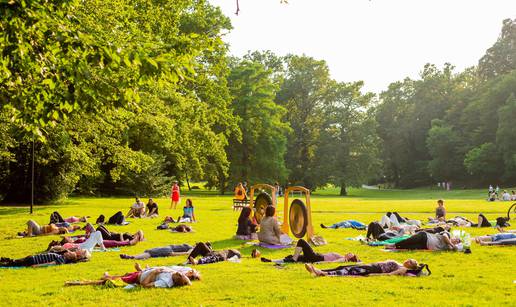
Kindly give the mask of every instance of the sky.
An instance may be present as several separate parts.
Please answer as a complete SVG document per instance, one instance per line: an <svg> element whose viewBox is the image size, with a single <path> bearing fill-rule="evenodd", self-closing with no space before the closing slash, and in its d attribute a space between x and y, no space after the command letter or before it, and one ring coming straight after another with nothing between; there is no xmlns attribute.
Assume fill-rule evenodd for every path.
<svg viewBox="0 0 516 307"><path fill-rule="evenodd" d="M230 46L232 55L242 56L249 50L270 50L279 55L294 54L304 54L327 62L333 79L344 82L365 81L364 90L378 93L386 89L390 83L409 77L417 79L426 62L442 67L445 62L453 64L458 72L477 64L487 49L495 43L500 33L503 19L516 17L516 0L289 0L287 5L278 0L239 0L240 12L235 16L236 0L209 0L213 5L220 6L225 15L231 18L233 29L223 37Z"/></svg>

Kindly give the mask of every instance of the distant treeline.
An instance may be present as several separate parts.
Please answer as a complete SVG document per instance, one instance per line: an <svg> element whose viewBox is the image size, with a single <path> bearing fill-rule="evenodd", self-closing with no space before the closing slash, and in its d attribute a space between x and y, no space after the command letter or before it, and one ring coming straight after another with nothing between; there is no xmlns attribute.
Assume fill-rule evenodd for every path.
<svg viewBox="0 0 516 307"><path fill-rule="evenodd" d="M511 127L516 114L516 21L504 20L501 37L476 66L456 74L450 64L441 68L426 64L419 80L406 79L392 84L380 95L362 92L363 82L341 82L331 79L327 63L304 55L277 56L270 52L250 52L242 58L231 57L221 37L231 29L229 19L205 0L154 1L122 0L111 2L93 0L40 1L0 3L0 179L0 196L4 202L27 202L30 198L32 156L35 162L36 202L52 201L72 194L91 195L159 195L169 193L171 180L202 181L222 192L232 189L237 181L300 184L314 189L332 183L341 187L341 194L345 194L347 186L356 186L366 182L394 184L399 187L411 187L442 181L473 185L516 182L516 130Z"/></svg>

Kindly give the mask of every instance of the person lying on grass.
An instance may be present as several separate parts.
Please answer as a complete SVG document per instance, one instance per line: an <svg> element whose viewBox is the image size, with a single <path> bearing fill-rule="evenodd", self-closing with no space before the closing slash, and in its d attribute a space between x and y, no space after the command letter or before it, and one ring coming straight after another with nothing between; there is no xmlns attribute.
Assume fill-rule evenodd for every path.
<svg viewBox="0 0 516 307"><path fill-rule="evenodd" d="M476 242L481 245L515 245L516 243L516 233L508 232L506 233L500 233L491 235L481 236L475 238L475 242Z"/></svg>
<svg viewBox="0 0 516 307"><path fill-rule="evenodd" d="M191 232L194 230L189 226L184 224L178 225L174 227L170 228L169 223L167 222L165 222L156 227L158 230L162 230L169 229L174 232L178 232L185 233Z"/></svg>
<svg viewBox="0 0 516 307"><path fill-rule="evenodd" d="M18 233L18 235L26 237L36 236L49 235L63 234L71 232L80 229L80 226L76 225L65 227L59 227L54 224L52 224L41 226L33 220L29 220L27 223L27 231Z"/></svg>
<svg viewBox="0 0 516 307"><path fill-rule="evenodd" d="M278 263L291 262L302 262L306 263L323 262L361 262L356 255L352 253L349 253L345 255L341 255L333 252L321 254L314 251L311 247L303 238L298 241L293 255L289 255L281 260L272 260L262 257L261 260L263 262L274 262Z"/></svg>
<svg viewBox="0 0 516 307"><path fill-rule="evenodd" d="M119 241L130 241L134 240L137 235L139 236L141 240L140 241L144 240L143 234L143 230L138 230L135 234L123 233L118 233L109 231L104 225L102 225L98 226L96 230L94 228L90 223L87 223L83 228L86 232L86 236L87 236L94 231L100 231L104 240Z"/></svg>
<svg viewBox="0 0 516 307"><path fill-rule="evenodd" d="M189 253L193 250L193 247L187 244L179 244L177 245L170 245L162 247L153 248L146 250L142 253L137 255L132 256L125 254L120 254L120 258L125 259L135 259L139 260L152 258L159 257L168 257L181 255L185 255Z"/></svg>
<svg viewBox="0 0 516 307"><path fill-rule="evenodd" d="M239 251L233 249L217 251L213 250L209 242L205 243L201 242L196 244L196 245L190 253L188 257L188 263L195 265L207 264L224 261L229 259L233 257L241 258L241 255ZM198 256L203 256L199 259L194 259Z"/></svg>
<svg viewBox="0 0 516 307"><path fill-rule="evenodd" d="M401 264L393 260L390 260L368 264L361 264L346 266L342 266L332 269L321 270L316 268L311 264L306 263L305 267L313 276L364 276L387 275L415 276L419 275L424 267L429 268L425 265L418 265L417 261L413 259L409 259Z"/></svg>
<svg viewBox="0 0 516 307"><path fill-rule="evenodd" d="M395 227L399 228L403 228L407 227L411 229L417 228L421 226L421 221L412 219L404 218L400 216L397 212L387 212L381 219L379 222L383 228L390 228L388 229Z"/></svg>
<svg viewBox="0 0 516 307"><path fill-rule="evenodd" d="M71 263L75 263L79 261L84 261L90 259L91 255L88 251L83 249L78 250L73 252L71 251L67 251L62 254L54 253L44 253L35 255L31 255L24 258L17 259L5 258L4 257L0 258L0 267L34 267L52 265L58 265Z"/></svg>
<svg viewBox="0 0 516 307"><path fill-rule="evenodd" d="M83 222L87 222L87 218L89 218L89 216L78 217L72 216L67 218L63 218L57 211L54 211L50 216L50 220L49 224L68 223L74 223Z"/></svg>
<svg viewBox="0 0 516 307"><path fill-rule="evenodd" d="M261 220L260 225L260 231L258 234L258 238L261 243L269 244L274 245L282 245L280 238L282 233L279 226L277 221L274 216L275 214L275 207L271 206L267 206L265 213L265 217Z"/></svg>
<svg viewBox="0 0 516 307"><path fill-rule="evenodd" d="M458 250L458 244L462 241L458 238L452 238L448 232L445 232L437 234L425 232L418 232L410 237L398 242L394 244L389 244L385 245L386 248L395 249L408 249L412 250L417 249L440 250Z"/></svg>
<svg viewBox="0 0 516 307"><path fill-rule="evenodd" d="M191 280L200 280L200 276L199 272L188 267L180 267L176 266L172 267L148 267L143 270L137 262L135 266L136 271L122 275L111 275L107 272L105 272L101 279L104 280L114 280L119 279L128 284L136 284L146 288L154 287L159 288L167 288L191 285Z"/></svg>
<svg viewBox="0 0 516 307"><path fill-rule="evenodd" d="M121 241L111 240L104 240L100 231L96 231L92 233L88 236L74 237L64 237L60 242L56 241L49 242L48 251L55 251L75 249L78 248L82 249L86 249L90 252L92 252L95 246L99 246L102 250L106 250L106 248L120 247L125 246L132 246L144 240L143 231L139 230L134 236L132 240Z"/></svg>
<svg viewBox="0 0 516 307"><path fill-rule="evenodd" d="M359 230L363 230L366 229L366 225L358 221L354 220L345 220L347 221L337 222L330 226L325 226L324 224L320 224L321 228L339 229L340 228L351 228Z"/></svg>
<svg viewBox="0 0 516 307"><path fill-rule="evenodd" d="M238 225L235 238L241 240L254 240L258 239L256 231L257 225L253 223L250 217L252 210L248 207L244 207L241 211L240 215L238 219Z"/></svg>

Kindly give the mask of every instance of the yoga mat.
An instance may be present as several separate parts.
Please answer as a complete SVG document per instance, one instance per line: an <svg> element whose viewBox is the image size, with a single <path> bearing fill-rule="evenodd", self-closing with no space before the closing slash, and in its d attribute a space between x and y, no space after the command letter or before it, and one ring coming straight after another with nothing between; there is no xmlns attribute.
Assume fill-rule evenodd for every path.
<svg viewBox="0 0 516 307"><path fill-rule="evenodd" d="M262 243L257 243L259 244L254 244L255 246L264 247L262 248L277 249L289 248L293 247L290 245L277 245Z"/></svg>
<svg viewBox="0 0 516 307"><path fill-rule="evenodd" d="M116 248L108 248L105 250L103 250L99 248L94 248L94 250L92 251L99 252L107 252L120 251L120 248L118 247L114 247Z"/></svg>

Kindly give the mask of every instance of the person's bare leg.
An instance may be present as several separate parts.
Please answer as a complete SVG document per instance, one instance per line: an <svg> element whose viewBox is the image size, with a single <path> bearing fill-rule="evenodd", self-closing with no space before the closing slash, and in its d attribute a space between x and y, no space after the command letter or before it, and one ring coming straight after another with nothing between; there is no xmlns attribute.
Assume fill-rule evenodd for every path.
<svg viewBox="0 0 516 307"><path fill-rule="evenodd" d="M138 271L142 271L142 268L140 264L136 262L134 266L137 272Z"/></svg>
<svg viewBox="0 0 516 307"><path fill-rule="evenodd" d="M296 247L294 253L293 257L292 257L295 262L296 260L296 263L302 251L302 248L300 247Z"/></svg>
<svg viewBox="0 0 516 307"><path fill-rule="evenodd" d="M475 237L475 241L480 244L482 243L480 242L490 242L492 241L492 237L490 236L478 236L480 237Z"/></svg>
<svg viewBox="0 0 516 307"><path fill-rule="evenodd" d="M101 278L101 280L114 280L122 278L122 277L126 275L109 275L108 271L107 273L106 271Z"/></svg>

